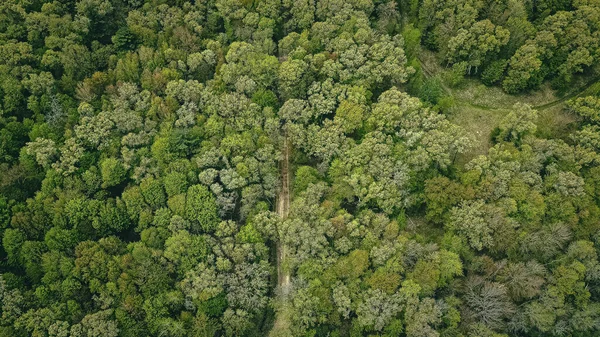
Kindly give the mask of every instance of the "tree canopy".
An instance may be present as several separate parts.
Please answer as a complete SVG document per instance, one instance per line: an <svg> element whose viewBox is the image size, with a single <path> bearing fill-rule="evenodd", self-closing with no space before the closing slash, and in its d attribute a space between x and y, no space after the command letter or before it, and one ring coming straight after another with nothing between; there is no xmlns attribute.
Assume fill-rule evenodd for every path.
<svg viewBox="0 0 600 337"><path fill-rule="evenodd" d="M591 337L600 334L600 92L593 84L582 95L564 96L564 111L572 120L567 134L544 133L546 116L541 108L520 102L503 111L484 151L473 151L475 131L459 126L441 80L426 74L419 57L431 54L457 86L467 77L517 96L547 84L560 91L599 71L600 7L599 1L429 0L3 0L0 6L0 336L32 337L360 336L453 337L554 336Z"/></svg>

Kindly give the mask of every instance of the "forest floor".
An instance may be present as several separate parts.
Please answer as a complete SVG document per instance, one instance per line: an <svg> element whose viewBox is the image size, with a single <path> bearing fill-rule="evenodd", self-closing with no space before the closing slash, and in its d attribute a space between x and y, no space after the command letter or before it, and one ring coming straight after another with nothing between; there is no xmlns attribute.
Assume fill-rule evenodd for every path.
<svg viewBox="0 0 600 337"><path fill-rule="evenodd" d="M270 336L284 336L289 332L290 322L289 310L287 310L286 302L289 294L291 283L291 276L289 270L285 267L286 251L286 246L280 240L277 244L277 267L278 281L277 285L279 290L278 298L279 306ZM290 202L290 171L289 167L290 153L290 148L286 135L283 142L283 156L280 167L281 171L281 179L282 183L280 192L277 199L276 208L277 213L283 221L288 217Z"/></svg>
<svg viewBox="0 0 600 337"><path fill-rule="evenodd" d="M443 74L447 71L432 52L424 50L420 52L419 59L424 76L428 78L439 76L444 92L453 98L454 104L447 113L449 120L463 127L473 138L474 143L471 151L457 158L458 165L464 164L479 155L485 155L492 145L491 134L515 103L520 102L529 104L537 110L539 115L537 135L542 137L567 139L572 130L576 125L576 117L565 109L565 102L570 99L584 94L597 79L591 80L583 75L577 78L570 91L559 96L546 82L539 90L517 95L508 95L498 86L487 87L476 79L465 79L463 83L455 87L451 87L444 81Z"/></svg>

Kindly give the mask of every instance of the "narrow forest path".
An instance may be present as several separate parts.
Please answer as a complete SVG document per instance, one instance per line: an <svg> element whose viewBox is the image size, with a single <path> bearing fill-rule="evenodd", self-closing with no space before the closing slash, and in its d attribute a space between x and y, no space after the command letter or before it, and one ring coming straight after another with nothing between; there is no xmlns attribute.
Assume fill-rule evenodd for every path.
<svg viewBox="0 0 600 337"><path fill-rule="evenodd" d="M571 99L579 97L584 95L587 90L599 81L600 81L600 77L596 77L589 81L583 86L576 91L568 94L554 101L540 105L532 107L537 110L542 110L550 108L558 104L563 103Z"/></svg>
<svg viewBox="0 0 600 337"><path fill-rule="evenodd" d="M291 276L289 271L285 266L285 262L287 251L285 244L280 239L277 243L277 269L278 279L277 286L279 290L278 297L279 307L277 311L273 328L270 334L271 337L280 336L289 336L290 320L289 311L286 307L287 298L289 294L291 283ZM283 157L280 164L281 176L281 189L277 198L276 209L277 214L284 220L288 217L290 202L290 176L289 167L290 147L288 143L287 135L285 134L283 144Z"/></svg>
<svg viewBox="0 0 600 337"><path fill-rule="evenodd" d="M290 149L288 145L287 137L285 137L283 147L283 156L281 164L281 177L282 183L281 190L278 196L277 203L277 214L284 220L286 219L289 213L290 197L290 190L289 158ZM284 295L287 295L290 281L290 272L285 270L282 265L286 257L286 247L280 240L277 244L277 261L278 285Z"/></svg>

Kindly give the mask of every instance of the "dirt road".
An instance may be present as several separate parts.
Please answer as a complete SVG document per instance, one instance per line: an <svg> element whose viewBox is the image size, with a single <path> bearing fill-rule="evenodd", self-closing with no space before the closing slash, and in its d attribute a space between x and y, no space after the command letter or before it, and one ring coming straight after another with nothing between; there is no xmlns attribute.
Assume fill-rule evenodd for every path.
<svg viewBox="0 0 600 337"><path fill-rule="evenodd" d="M284 140L283 158L281 164L281 174L282 186L277 201L277 213L282 219L286 219L289 213L290 198L289 177L289 154L290 150L287 141L287 137ZM277 261L278 281L278 285L284 295L287 295L287 291L289 290L290 276L289 272L284 269L282 265L286 257L286 247L280 242L277 243Z"/></svg>
<svg viewBox="0 0 600 337"><path fill-rule="evenodd" d="M290 321L289 312L286 308L286 302L290 290L291 280L290 271L284 268L286 256L286 247L280 240L277 244L277 265L279 298L277 299L280 303L272 330L270 334L271 337L280 336L291 336L289 331ZM283 220L287 218L289 213L290 199L290 179L289 166L290 148L286 136L283 142L283 157L280 165L281 173L281 179L282 183L280 192L277 199L276 212Z"/></svg>

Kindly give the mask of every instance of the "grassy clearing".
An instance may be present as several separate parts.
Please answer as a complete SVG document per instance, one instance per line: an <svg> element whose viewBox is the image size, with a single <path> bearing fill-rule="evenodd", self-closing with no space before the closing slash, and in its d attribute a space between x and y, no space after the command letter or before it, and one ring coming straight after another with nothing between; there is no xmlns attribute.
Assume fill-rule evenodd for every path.
<svg viewBox="0 0 600 337"><path fill-rule="evenodd" d="M533 106L541 106L558 100L553 91L547 84L537 91L528 94L514 95L506 94L499 86L490 87L486 86L476 79L466 79L463 85L457 88L453 88L453 94L457 102L474 106L484 109L510 109L516 103L520 102L529 104Z"/></svg>
<svg viewBox="0 0 600 337"><path fill-rule="evenodd" d="M520 102L529 104L539 109L556 105L567 99L575 96L579 93L586 92L593 88L588 84L594 81L588 76L576 76L569 91L557 95L556 91L552 89L549 83L545 83L537 90L516 95L510 95L504 92L500 86L487 87L477 79L471 78L466 78L462 84L456 87L449 86L448 83L443 83L445 87L455 99L458 106L467 105L478 107L482 109L509 109L516 103ZM439 76L443 82L445 72L450 69L442 66L440 61L434 53L426 50L422 50L419 56L420 61L426 77Z"/></svg>
<svg viewBox="0 0 600 337"><path fill-rule="evenodd" d="M578 76L574 82L570 90L559 95L546 83L538 90L517 95L510 95L506 93L498 86L490 87L486 86L476 79L466 79L458 87L450 87L448 83L443 83L444 90L453 97L454 105L448 112L448 118L454 123L463 127L471 136L474 142L470 152L457 157L456 162L460 168L469 161L479 155L485 155L492 145L490 137L491 133L499 124L504 116L509 113L515 103L520 102L530 104L538 110L539 114L537 135L541 137L550 138L558 138L568 141L570 135L576 126L577 118L565 109L565 102L570 99L595 90L600 92L600 87L596 88L588 76ZM447 70L432 51L422 50L419 57L425 77L439 76L444 81L444 74Z"/></svg>
<svg viewBox="0 0 600 337"><path fill-rule="evenodd" d="M490 140L490 136L492 132L499 124L502 119L509 111L504 109L483 109L471 106L464 105L455 107L449 117L450 121L462 127L467 131L474 143L470 151L467 153L460 155L456 158L456 163L461 167L472 159L480 155L486 155L492 144Z"/></svg>

